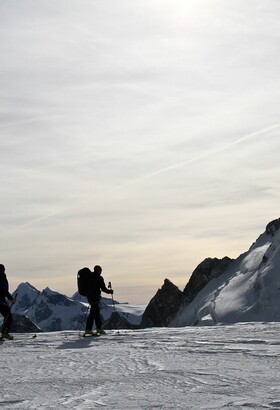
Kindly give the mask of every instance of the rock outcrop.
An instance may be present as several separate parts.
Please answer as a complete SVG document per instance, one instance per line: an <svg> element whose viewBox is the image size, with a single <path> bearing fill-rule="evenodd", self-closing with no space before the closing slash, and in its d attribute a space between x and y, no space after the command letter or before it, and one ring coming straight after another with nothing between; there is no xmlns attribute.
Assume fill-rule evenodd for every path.
<svg viewBox="0 0 280 410"><path fill-rule="evenodd" d="M13 321L11 329L12 334L13 333L36 333L41 332L43 331L25 316L16 314L13 314Z"/></svg>
<svg viewBox="0 0 280 410"><path fill-rule="evenodd" d="M166 278L162 287L151 300L143 314L142 321L140 325L141 328L154 327L161 327L168 326L170 322L174 317L178 311L180 307L188 305L205 286L213 279L223 274L233 260L225 256L223 259L213 258L207 258L201 263L197 267L194 271L188 283L182 292L169 280Z"/></svg>
<svg viewBox="0 0 280 410"><path fill-rule="evenodd" d="M165 278L164 284L161 289L159 289L154 297L152 298L144 312L140 326L141 328L154 327L161 327L168 326L169 323L178 310L182 301L183 292L169 280Z"/></svg>
<svg viewBox="0 0 280 410"><path fill-rule="evenodd" d="M195 297L207 284L211 280L223 274L228 267L232 259L228 258L229 257L225 257L221 259L215 258L207 258L199 264L192 274L190 279L183 291L184 297L184 304L190 303Z"/></svg>
<svg viewBox="0 0 280 410"><path fill-rule="evenodd" d="M280 228L280 218L276 219L268 223L266 227L266 233L269 235L274 236L275 232Z"/></svg>
<svg viewBox="0 0 280 410"><path fill-rule="evenodd" d="M110 317L104 324L104 329L136 329L139 327L131 323L124 317L117 312L116 311L112 313Z"/></svg>

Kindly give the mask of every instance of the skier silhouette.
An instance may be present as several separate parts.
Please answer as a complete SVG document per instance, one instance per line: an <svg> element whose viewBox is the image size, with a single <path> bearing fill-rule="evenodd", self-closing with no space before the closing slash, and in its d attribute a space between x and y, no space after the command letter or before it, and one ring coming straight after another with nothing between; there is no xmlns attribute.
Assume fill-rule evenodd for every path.
<svg viewBox="0 0 280 410"><path fill-rule="evenodd" d="M92 330L94 320L96 325L96 332L99 334L104 334L106 333L102 327L102 323L100 315L100 305L99 307L101 296L101 291L102 291L108 294L113 294L113 290L106 287L103 276L101 276L102 270L101 266L95 265L93 273L91 271L90 284L87 296L88 301L91 307L90 309L90 313L87 320L85 332L85 335L93 335L94 333Z"/></svg>
<svg viewBox="0 0 280 410"><path fill-rule="evenodd" d="M14 337L9 334L12 322L12 317L11 310L8 304L7 303L7 299L11 300L13 304L17 301L13 298L13 297L9 292L9 285L5 272L5 266L2 264L0 264L0 310L1 316L2 314L4 318L2 328L2 339L7 339L12 340L13 338Z"/></svg>

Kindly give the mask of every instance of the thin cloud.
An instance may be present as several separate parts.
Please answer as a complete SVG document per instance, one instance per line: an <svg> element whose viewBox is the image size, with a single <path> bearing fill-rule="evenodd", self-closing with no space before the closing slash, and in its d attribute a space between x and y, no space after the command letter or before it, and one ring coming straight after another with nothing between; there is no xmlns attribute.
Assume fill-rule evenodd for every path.
<svg viewBox="0 0 280 410"><path fill-rule="evenodd" d="M42 275L41 266L45 265L46 286L57 286L49 281L49 273L58 274L61 270L101 255L113 274L119 273L116 261L122 261L122 274L128 284L138 272L138 284L169 270L181 271L201 261L206 251L218 257L231 249L233 253L244 250L241 239L232 241L232 235L240 226L251 227L243 236L246 245L270 218L279 217L279 162L277 157L279 124L279 46L278 41L279 9L277 0L265 1L262 8L252 7L243 1L213 2L179 0L174 2L124 1L107 3L86 1L82 9L77 1L40 2L40 7L26 7L18 0L1 3L0 79L1 91L0 127L1 139L1 192L2 254L13 269L20 272L23 265L38 276ZM206 241L193 239L194 233L201 229L210 232ZM221 239L216 230L217 225L226 236Z"/></svg>
<svg viewBox="0 0 280 410"><path fill-rule="evenodd" d="M239 138L232 142L213 150L210 150L204 154L198 155L190 159L159 170L152 173L139 178L117 186L113 188L109 188L104 191L108 193L116 191L124 188L125 187L134 185L140 183L158 176L164 173L170 172L181 167L185 166L209 157L218 153L229 149L233 146L237 145L247 140L268 132L275 129L280 128L280 123L278 123L273 125L257 131L251 133ZM21 229L27 228L35 224L43 221L47 219L64 213L72 209L76 209L79 205L79 208L82 204L87 202L87 200L83 200L75 203L71 206L64 207L60 210L51 212L36 218L20 226Z"/></svg>
<svg viewBox="0 0 280 410"><path fill-rule="evenodd" d="M6 123L0 124L0 129L10 128L15 127L20 127L23 125L25 125L40 122L45 121L54 120L59 118L59 116L40 116L36 117L28 119L15 119L11 121Z"/></svg>
<svg viewBox="0 0 280 410"><path fill-rule="evenodd" d="M165 168L163 168L152 173L130 182L121 186L122 187L127 185L131 185L157 176L159 175L187 165L206 158L228 149L235 145L239 144L249 139L260 135L272 130L280 127L280 123L278 123L255 132L251 133L225 145L213 150L210 150L204 154L198 155L186 161L181 162Z"/></svg>

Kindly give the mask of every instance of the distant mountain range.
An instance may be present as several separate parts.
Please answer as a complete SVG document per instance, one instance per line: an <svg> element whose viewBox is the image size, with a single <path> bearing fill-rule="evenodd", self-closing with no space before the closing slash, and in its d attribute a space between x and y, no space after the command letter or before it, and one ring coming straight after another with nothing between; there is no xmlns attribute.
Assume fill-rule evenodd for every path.
<svg viewBox="0 0 280 410"><path fill-rule="evenodd" d="M223 323L231 324L238 322L267 321L280 321L280 218L269 223L266 228L249 250L236 259L224 258L207 258L196 267L183 291L166 278L163 285L157 292L148 305L112 304L112 299L103 298L101 304L101 311L105 328L110 329L162 327L168 326L173 327L200 325L213 325ZM13 294L17 293L17 302L13 308L13 313L17 314L17 321L23 314L34 326L33 330L37 327L44 331L77 330L84 330L88 307L86 300L77 293L70 298L49 288L39 291L29 283L21 283Z"/></svg>
<svg viewBox="0 0 280 410"><path fill-rule="evenodd" d="M85 298L76 293L71 298L49 288L45 289L41 292L27 282L19 285L13 294L17 294L17 302L13 307L13 314L22 315L26 317L43 331L77 330L81 330L85 328L86 316L88 312L88 305ZM112 299L102 298L101 305L101 315L106 325L107 321L107 328L110 327L110 320L111 314L115 312L118 305L118 316L122 326L131 327L137 327L140 323L142 314L145 306L141 307L125 304L121 304L115 301L115 307L112 303Z"/></svg>

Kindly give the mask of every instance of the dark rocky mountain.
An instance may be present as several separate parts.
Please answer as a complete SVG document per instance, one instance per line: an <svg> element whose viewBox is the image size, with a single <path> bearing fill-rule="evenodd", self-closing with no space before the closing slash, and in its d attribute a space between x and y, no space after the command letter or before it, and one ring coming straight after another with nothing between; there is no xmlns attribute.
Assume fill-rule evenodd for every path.
<svg viewBox="0 0 280 410"><path fill-rule="evenodd" d="M140 327L129 322L125 317L118 313L119 312L113 311L109 319L104 323L104 329L119 329L117 330L124 329L136 329Z"/></svg>
<svg viewBox="0 0 280 410"><path fill-rule="evenodd" d="M266 227L266 232L267 234L272 236L273 237L276 232L277 232L280 227L280 218L278 218L268 223Z"/></svg>
<svg viewBox="0 0 280 410"><path fill-rule="evenodd" d="M232 260L226 256L222 259L214 258L207 258L199 264L192 274L189 281L182 292L178 287L169 280L165 278L164 285L157 291L156 295L152 298L143 314L142 321L140 327L161 327L168 326L171 321L175 316L181 306L190 303L209 281L223 274Z"/></svg>
<svg viewBox="0 0 280 410"><path fill-rule="evenodd" d="M35 333L42 332L42 330L32 322L25 316L16 314L13 314L13 322L11 328L11 332L14 333Z"/></svg>
<svg viewBox="0 0 280 410"><path fill-rule="evenodd" d="M181 304L183 296L183 292L169 280L165 279L164 283L161 289L159 289L154 297L152 298L144 312L140 326L141 328L154 327L161 327L168 326L169 322L174 316L177 312Z"/></svg>
<svg viewBox="0 0 280 410"><path fill-rule="evenodd" d="M225 257L221 259L215 258L211 258L209 257L199 264L192 274L190 279L183 291L184 299L183 297L184 304L190 303L201 290L206 286L208 282L224 273L228 267L232 259Z"/></svg>

